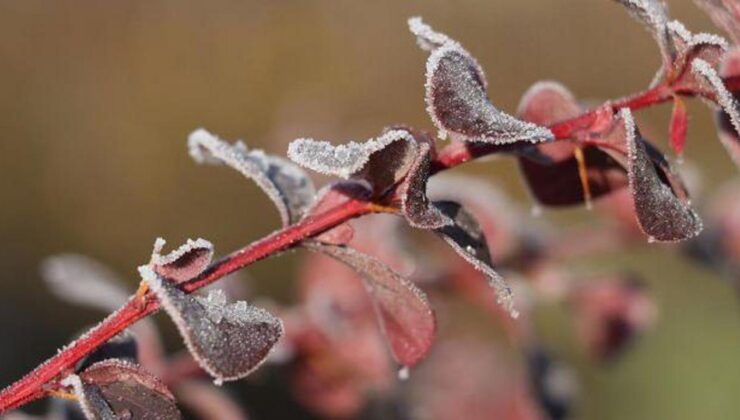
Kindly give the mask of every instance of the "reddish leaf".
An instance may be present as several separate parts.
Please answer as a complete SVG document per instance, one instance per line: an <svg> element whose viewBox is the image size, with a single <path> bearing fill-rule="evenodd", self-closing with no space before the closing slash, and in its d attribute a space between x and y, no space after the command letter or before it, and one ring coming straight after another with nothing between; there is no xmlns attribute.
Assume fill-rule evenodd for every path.
<svg viewBox="0 0 740 420"><path fill-rule="evenodd" d="M418 18L412 18L409 22L410 28L423 48L432 50L427 62L426 81L426 102L428 111L442 138L448 135L454 140L503 144L522 142L535 143L554 139L553 134L546 128L521 121L499 110L492 105L487 97L485 76L477 61L459 44L445 35L435 32Z"/></svg>
<svg viewBox="0 0 740 420"><path fill-rule="evenodd" d="M175 323L189 350L201 367L214 377L217 383L239 379L246 376L262 364L284 333L282 322L266 311L249 305L243 301L227 304L225 294L219 291L213 291L206 297L188 295L177 288L176 284L159 276L148 266L141 266L139 270L143 278L156 294L166 312Z"/></svg>
<svg viewBox="0 0 740 420"><path fill-rule="evenodd" d="M433 205L455 223L435 230L451 247L477 270L484 274L488 281L490 286L495 292L498 303L514 318L518 317L518 312L514 309L512 293L510 288L499 274L494 271L486 239L478 223L473 216L457 203L449 201L436 201Z"/></svg>
<svg viewBox="0 0 740 420"><path fill-rule="evenodd" d="M160 254L166 242L163 238L158 238L155 242L151 263L155 272L159 275L177 283L191 279L202 273L211 262L214 250L212 244L208 241L200 238L196 240L189 239L182 245L178 248L165 255Z"/></svg>
<svg viewBox="0 0 740 420"><path fill-rule="evenodd" d="M112 420L122 418L129 418L153 420L159 420L180 419L181 415L169 390L157 379L136 365L116 360L107 360L93 365L78 375L70 375L61 383L65 386L70 386L77 397L86 417L91 420Z"/></svg>
<svg viewBox="0 0 740 420"><path fill-rule="evenodd" d="M629 181L635 205L638 222L651 241L675 242L691 238L699 234L702 229L702 223L699 217L681 197L677 196L676 190L671 185L667 184L668 180L661 178L644 142L640 136L629 109L623 109L620 113L627 139Z"/></svg>
<svg viewBox="0 0 740 420"><path fill-rule="evenodd" d="M350 248L310 243L308 248L328 255L348 265L362 275L366 282L366 286L371 297L382 329L388 340L396 362L406 366L413 366L424 358L432 344L436 331L435 318L424 293L412 283L377 260Z"/></svg>
<svg viewBox="0 0 740 420"><path fill-rule="evenodd" d="M683 154L686 137L688 126L688 113L684 101L678 97L674 97L674 106L670 126L670 136L671 144L675 152L679 156Z"/></svg>
<svg viewBox="0 0 740 420"><path fill-rule="evenodd" d="M241 142L230 144L209 133L205 130L199 128L189 136L188 143L190 154L197 163L224 164L238 171L247 178L251 179L263 190L278 208L284 226L297 221L311 204L315 193L315 189L310 179L302 170L283 158L266 154L260 150L250 150Z"/></svg>

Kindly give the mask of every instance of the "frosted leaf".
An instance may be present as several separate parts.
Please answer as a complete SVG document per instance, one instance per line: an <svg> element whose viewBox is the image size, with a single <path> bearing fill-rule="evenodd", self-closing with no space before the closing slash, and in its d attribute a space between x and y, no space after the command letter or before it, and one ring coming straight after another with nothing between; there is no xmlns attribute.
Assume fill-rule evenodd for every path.
<svg viewBox="0 0 740 420"><path fill-rule="evenodd" d="M277 207L284 225L297 221L311 204L315 193L315 189L312 182L302 170L283 158L266 154L260 150L248 150L244 143L238 142L232 145L202 129L193 132L188 139L188 144L191 157L198 163L224 164L238 171L247 178L251 179L265 192Z"/></svg>
<svg viewBox="0 0 740 420"><path fill-rule="evenodd" d="M436 208L430 205L429 201L426 194L427 183L429 176L431 157L428 144L421 144L419 152L406 178L399 188L398 192L401 198L401 209L409 224L413 227L423 229L436 229L451 224L451 220Z"/></svg>
<svg viewBox="0 0 740 420"><path fill-rule="evenodd" d="M57 297L67 302L108 312L114 311L126 302L128 298L128 292L121 286L122 282L120 278L107 267L92 259L81 255L64 254L48 258L41 264L41 274L51 292Z"/></svg>
<svg viewBox="0 0 740 420"><path fill-rule="evenodd" d="M583 189L581 174L576 156L576 143L563 141L533 145L520 150L519 165L525 180L533 196L539 203L550 206L566 206L583 203L586 195ZM565 87L558 82L546 81L534 84L523 96L518 109L518 117L541 125L549 125L580 115L582 110L573 94ZM582 152L586 166L585 172L590 190L590 198L595 199L627 185L626 169L610 155L595 147L583 147ZM583 131L591 131L588 127Z"/></svg>
<svg viewBox="0 0 740 420"><path fill-rule="evenodd" d="M626 7L630 15L638 21L642 23L655 39L659 45L666 64L669 65L673 59L672 43L667 32L667 26L669 19L666 6L664 2L660 0L616 0Z"/></svg>
<svg viewBox="0 0 740 420"><path fill-rule="evenodd" d="M362 276L373 303L380 326L390 345L395 361L406 366L413 366L425 357L432 344L436 331L436 323L434 314L424 293L412 283L376 259L350 248L311 243L306 246L312 250L324 253L348 265Z"/></svg>
<svg viewBox="0 0 740 420"><path fill-rule="evenodd" d="M428 51L432 51L446 44L455 44L456 42L444 34L433 30L430 26L423 22L422 18L417 16L408 19L408 25L411 33L416 36L417 42L420 48Z"/></svg>
<svg viewBox="0 0 740 420"><path fill-rule="evenodd" d="M480 226L473 216L458 203L450 201L437 201L433 204L455 222L454 224L435 230L454 250L477 270L481 272L487 279L491 288L495 291L497 302L514 318L518 317L518 312L514 309L512 291L503 279L492 267L491 258L486 239Z"/></svg>
<svg viewBox="0 0 740 420"><path fill-rule="evenodd" d="M426 78L426 98L427 110L443 138L448 133L453 140L490 143L500 145L521 142L537 143L554 139L552 132L548 129L535 124L521 121L495 108L487 98L485 77L476 60L465 50L456 43L448 43L434 50L427 61Z"/></svg>
<svg viewBox="0 0 740 420"><path fill-rule="evenodd" d="M705 60L697 59L692 62L692 68L693 72L702 77L707 85L714 93L716 102L728 116L731 124L734 128L736 133L740 133L740 112L738 112L738 103L730 92L726 88L722 80L714 69Z"/></svg>
<svg viewBox="0 0 740 420"><path fill-rule="evenodd" d="M139 270L143 278L158 297L163 307L177 327L191 353L201 367L215 378L218 382L235 380L245 377L263 363L284 333L282 322L265 310L248 305L244 301L228 305L224 296L218 292L211 292L207 297L191 296L178 289L175 284L159 276L148 266L141 266Z"/></svg>
<svg viewBox="0 0 740 420"><path fill-rule="evenodd" d="M329 184L323 187L318 193L314 204L307 212L305 218L318 215L330 209L341 206L353 200L360 200L364 201L369 200L372 193L363 183L354 181L343 181ZM349 223L344 223L318 235L315 239L323 243L338 245L342 245L348 243L354 235L354 230Z"/></svg>
<svg viewBox="0 0 740 420"><path fill-rule="evenodd" d="M689 239L699 234L702 229L702 223L698 215L683 201L677 196L675 191L661 179L643 141L640 137L630 111L624 108L620 113L627 137L629 184L633 196L638 223L646 235L662 242L674 242Z"/></svg>
<svg viewBox="0 0 740 420"><path fill-rule="evenodd" d="M66 377L61 384L72 388L87 419L92 420L108 420L127 419L159 420L180 419L181 415L176 405L174 397L170 392L159 380L143 370L140 366L116 360L107 360L93 365L79 374Z"/></svg>
<svg viewBox="0 0 740 420"><path fill-rule="evenodd" d="M176 249L165 255L161 255L162 250L167 241L159 237L155 242L151 262L157 274L178 283L191 279L202 273L211 262L214 251L213 245L209 241L199 238L196 240L189 239L182 245Z"/></svg>
<svg viewBox="0 0 740 420"><path fill-rule="evenodd" d="M366 180L372 185L375 192L380 194L400 180L406 173L416 154L417 145L410 131L397 129L385 132L380 136L362 143L352 142L337 146L325 141L318 141L304 138L295 140L289 145L288 156L294 161L302 166L323 174L338 176L345 179L353 178Z"/></svg>
<svg viewBox="0 0 740 420"><path fill-rule="evenodd" d="M740 168L740 136L734 126L732 115L719 109L716 114L716 122L718 129L718 134L721 141L725 148L732 158L738 168ZM740 49L736 48L726 54L720 68L720 73L722 77L729 77L740 76ZM733 95L736 103L736 111L738 101L739 93L735 92Z"/></svg>
<svg viewBox="0 0 740 420"><path fill-rule="evenodd" d="M676 58L672 64L671 71L673 77L680 76L680 80L674 80L670 81L673 85L687 87L696 84L694 78L695 74L691 71L687 71L687 66L697 59L701 59L708 62L713 66L717 65L728 48L727 41L723 38L716 35L704 33L695 34L690 32L683 24L678 21L671 21L667 27L670 35L676 52Z"/></svg>
<svg viewBox="0 0 740 420"><path fill-rule="evenodd" d="M728 34L732 39L734 44L740 44L740 6L736 0L694 0L694 2L708 14L714 23Z"/></svg>

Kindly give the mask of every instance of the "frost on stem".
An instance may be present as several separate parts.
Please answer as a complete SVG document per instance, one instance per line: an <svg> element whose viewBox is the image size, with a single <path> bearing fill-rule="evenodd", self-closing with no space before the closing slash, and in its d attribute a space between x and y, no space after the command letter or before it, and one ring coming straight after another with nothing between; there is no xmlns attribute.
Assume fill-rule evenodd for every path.
<svg viewBox="0 0 740 420"><path fill-rule="evenodd" d="M619 116L623 121L628 150L628 163L629 183L633 198L638 222L643 231L648 235L651 241L674 242L690 239L698 235L702 229L702 222L698 215L692 210L690 206L679 198L674 190L662 180L657 171L655 164L649 155L644 141L640 136L631 113L628 109L622 109Z"/></svg>
<svg viewBox="0 0 740 420"><path fill-rule="evenodd" d="M106 266L90 258L81 255L67 254L47 258L41 265L42 277L53 294L64 301L79 305L106 311L114 311L128 299L129 293L123 288L121 279Z"/></svg>
<svg viewBox="0 0 740 420"><path fill-rule="evenodd" d="M61 385L71 388L78 400L85 416L88 420L141 419L153 420L176 419L182 418L177 408L174 397L166 387L157 379L137 365L116 360L108 360L94 364L79 374L71 374L61 381Z"/></svg>
<svg viewBox="0 0 740 420"><path fill-rule="evenodd" d="M406 173L416 154L417 144L412 134L408 130L392 129L375 138L359 143L353 141L346 144L335 146L328 142L303 138L294 140L289 146L288 155L292 160L302 166L323 174L336 176L346 179L358 179L367 181L373 188L376 194L382 194L386 189L399 181Z"/></svg>
<svg viewBox="0 0 740 420"><path fill-rule="evenodd" d="M450 201L434 201L434 206L453 220L454 224L435 230L454 250L477 270L481 272L488 280L490 286L495 291L498 303L514 318L518 317L518 312L514 309L512 291L503 279L492 267L491 258L486 239L480 226L473 216L458 203Z"/></svg>
<svg viewBox="0 0 740 420"><path fill-rule="evenodd" d="M390 345L395 360L400 364L406 366L413 366L425 357L431 346L436 332L436 323L434 315L425 294L412 283L376 259L351 248L319 244L314 242L306 245L311 250L324 253L349 266L362 276L376 312L380 326Z"/></svg>
<svg viewBox="0 0 740 420"><path fill-rule="evenodd" d="M417 17L409 22L410 28L423 48L431 51L426 68L426 105L431 118L443 137L449 135L454 140L500 144L520 142L535 143L554 139L554 135L546 128L534 124L521 121L499 110L492 105L487 96L485 75L476 60L456 42L442 34L435 32Z"/></svg>
<svg viewBox="0 0 740 420"><path fill-rule="evenodd" d="M164 309L175 323L189 350L201 367L214 377L217 383L239 379L246 376L264 362L284 332L283 325L281 321L266 311L249 305L243 301L227 305L225 293L218 291L211 291L207 297L187 295L172 282L157 275L150 266L141 266L139 270L143 278L158 297Z"/></svg>
<svg viewBox="0 0 740 420"><path fill-rule="evenodd" d="M188 148L191 156L197 163L224 164L238 171L247 178L251 179L265 192L277 207L284 225L296 222L311 204L314 198L315 190L312 182L302 170L283 158L266 154L261 150L249 150L241 141L234 144L227 143L203 129L199 129L193 132L188 139Z"/></svg>
<svg viewBox="0 0 740 420"><path fill-rule="evenodd" d="M320 189L316 199L312 207L308 209L304 218L314 217L330 209L341 206L352 200L368 200L372 194L368 187L364 183L356 181L341 181L328 184ZM343 245L350 242L354 235L354 230L349 223L344 223L319 235L315 239L323 243L337 245Z"/></svg>

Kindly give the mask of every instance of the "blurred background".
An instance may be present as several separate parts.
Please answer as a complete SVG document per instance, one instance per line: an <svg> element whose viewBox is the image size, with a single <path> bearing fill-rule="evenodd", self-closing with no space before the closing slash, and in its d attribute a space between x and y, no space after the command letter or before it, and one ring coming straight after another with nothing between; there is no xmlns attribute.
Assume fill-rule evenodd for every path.
<svg viewBox="0 0 740 420"><path fill-rule="evenodd" d="M98 321L102 315L57 301L46 290L37 268L44 257L62 252L83 253L104 262L126 277L133 291L137 283L136 266L147 261L154 238L162 235L174 246L189 237L207 237L222 255L272 231L280 224L276 211L256 187L229 170L198 166L188 156L185 141L191 131L201 126L227 140L242 139L250 146L283 155L294 137L313 137L340 142L367 139L394 122L432 130L422 102L426 54L417 48L405 25L407 17L419 15L436 28L461 41L487 71L492 99L501 108L513 113L524 90L540 79L563 81L579 98L600 100L638 91L650 82L660 61L651 37L617 5L608 0L304 1L54 1L0 1L0 354L0 384L8 384L52 354L84 326ZM661 311L657 324L627 355L605 366L586 363L555 315L542 315L546 341L577 368L582 394L574 416L579 419L732 419L740 417L740 361L740 309L732 288L711 272L656 246L579 262L586 267L627 269L644 275ZM738 174L716 138L709 110L693 101L686 161L696 166L702 187L695 193L697 202ZM254 418L311 418L280 383L266 379L233 387ZM289 304L295 297L293 285L300 253L258 263L248 269L252 293ZM459 168L496 184L527 209L532 205L513 160L498 159ZM706 17L687 0L670 0L672 14L694 31L715 31ZM656 133L653 140L665 150L669 108L658 108L638 117ZM563 224L586 224L593 216L583 208L561 211L546 210L542 217ZM173 350L180 346L170 325L163 329Z"/></svg>

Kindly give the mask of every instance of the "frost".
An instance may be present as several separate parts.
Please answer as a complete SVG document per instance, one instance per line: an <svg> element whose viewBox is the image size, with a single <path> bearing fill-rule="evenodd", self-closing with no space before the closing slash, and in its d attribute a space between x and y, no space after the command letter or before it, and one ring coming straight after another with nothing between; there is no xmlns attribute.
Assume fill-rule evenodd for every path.
<svg viewBox="0 0 740 420"><path fill-rule="evenodd" d="M411 282L400 275L378 260L350 248L311 243L305 244L311 250L324 253L348 265L362 276L372 300L380 326L389 342L395 361L406 366L413 366L426 356L436 333L436 323L434 314L424 293Z"/></svg>
<svg viewBox="0 0 740 420"><path fill-rule="evenodd" d="M338 176L345 179L353 178L367 180L373 187L376 192L381 193L388 187L399 181L405 174L416 153L416 142L410 131L394 129L386 132L380 136L369 140L363 143L352 142L334 147L330 142L302 138L295 140L289 145L288 156L295 162L302 166L323 174Z"/></svg>
<svg viewBox="0 0 740 420"><path fill-rule="evenodd" d="M66 377L60 382L62 386L70 387L77 397L85 417L90 420L110 420L130 418L155 420L166 419L180 419L181 415L177 407L173 396L167 388L157 379L137 365L116 360L108 360L94 364L77 375L73 374Z"/></svg>
<svg viewBox="0 0 740 420"><path fill-rule="evenodd" d="M401 209L409 224L413 227L423 229L436 229L453 223L450 219L436 208L430 205L426 194L426 190L431 161L429 145L425 144L421 144L419 153L408 175L399 189L399 194L401 197Z"/></svg>
<svg viewBox="0 0 740 420"><path fill-rule="evenodd" d="M455 44L456 42L444 34L433 30L430 26L423 22L422 18L417 16L408 19L408 26L412 34L416 36L417 42L420 48L428 51L432 51L446 44Z"/></svg>
<svg viewBox="0 0 740 420"><path fill-rule="evenodd" d="M518 313L513 306L513 296L510 288L499 274L492 269L491 257L485 237L479 224L470 213L465 210L459 203L448 201L437 201L433 204L454 221L454 224L435 230L439 235L461 256L477 270L484 274L488 280L489 284L496 293L497 301L513 318L518 317Z"/></svg>
<svg viewBox="0 0 740 420"><path fill-rule="evenodd" d="M485 77L476 60L456 43L449 43L433 51L427 61L426 80L426 98L427 110L441 134L449 134L453 140L499 144L508 144L522 141L532 143L537 143L554 139L554 135L549 129L530 123L521 121L495 108L487 98Z"/></svg>
<svg viewBox="0 0 740 420"><path fill-rule="evenodd" d="M64 254L48 258L42 263L41 270L42 276L50 290L57 297L68 302L108 312L115 310L127 301L129 293L121 286L122 282L120 278L107 267L92 259L84 256L71 254Z"/></svg>
<svg viewBox="0 0 740 420"><path fill-rule="evenodd" d="M267 155L261 150L248 150L244 143L238 142L232 145L202 129L193 132L188 139L188 146L191 157L198 163L225 164L240 172L244 176L252 180L267 194L277 207L284 225L295 222L300 218L311 203L315 193L315 189L312 182L302 170L286 160L276 156Z"/></svg>
<svg viewBox="0 0 740 420"><path fill-rule="evenodd" d="M692 64L692 69L694 73L702 77L704 80L714 92L716 96L716 101L718 104L729 117L729 119L736 132L740 134L740 113L738 113L738 104L734 97L726 88L722 80L714 69L706 61L699 59L695 59Z"/></svg>
<svg viewBox="0 0 740 420"><path fill-rule="evenodd" d="M175 284L159 276L148 266L141 266L139 270L143 278L158 297L164 309L175 323L189 350L201 367L219 381L230 381L245 377L264 362L284 333L283 323L265 310L248 305L244 301L228 305L222 292L214 291L205 297L188 295L177 288Z"/></svg>
<svg viewBox="0 0 740 420"><path fill-rule="evenodd" d="M204 271L211 262L214 250L212 243L201 238L195 240L189 239L182 245L176 249L165 255L161 255L162 250L167 241L161 238L157 238L154 245L151 261L155 271L160 275L178 283L194 278Z"/></svg>
<svg viewBox="0 0 740 420"><path fill-rule="evenodd" d="M671 187L663 182L659 176L654 163L648 154L644 141L640 137L629 109L622 109L620 113L626 135L628 151L628 168L630 189L633 195L638 222L645 234L657 241L666 242L674 242L689 239L698 235L702 229L702 223L699 217L686 203L682 202Z"/></svg>

